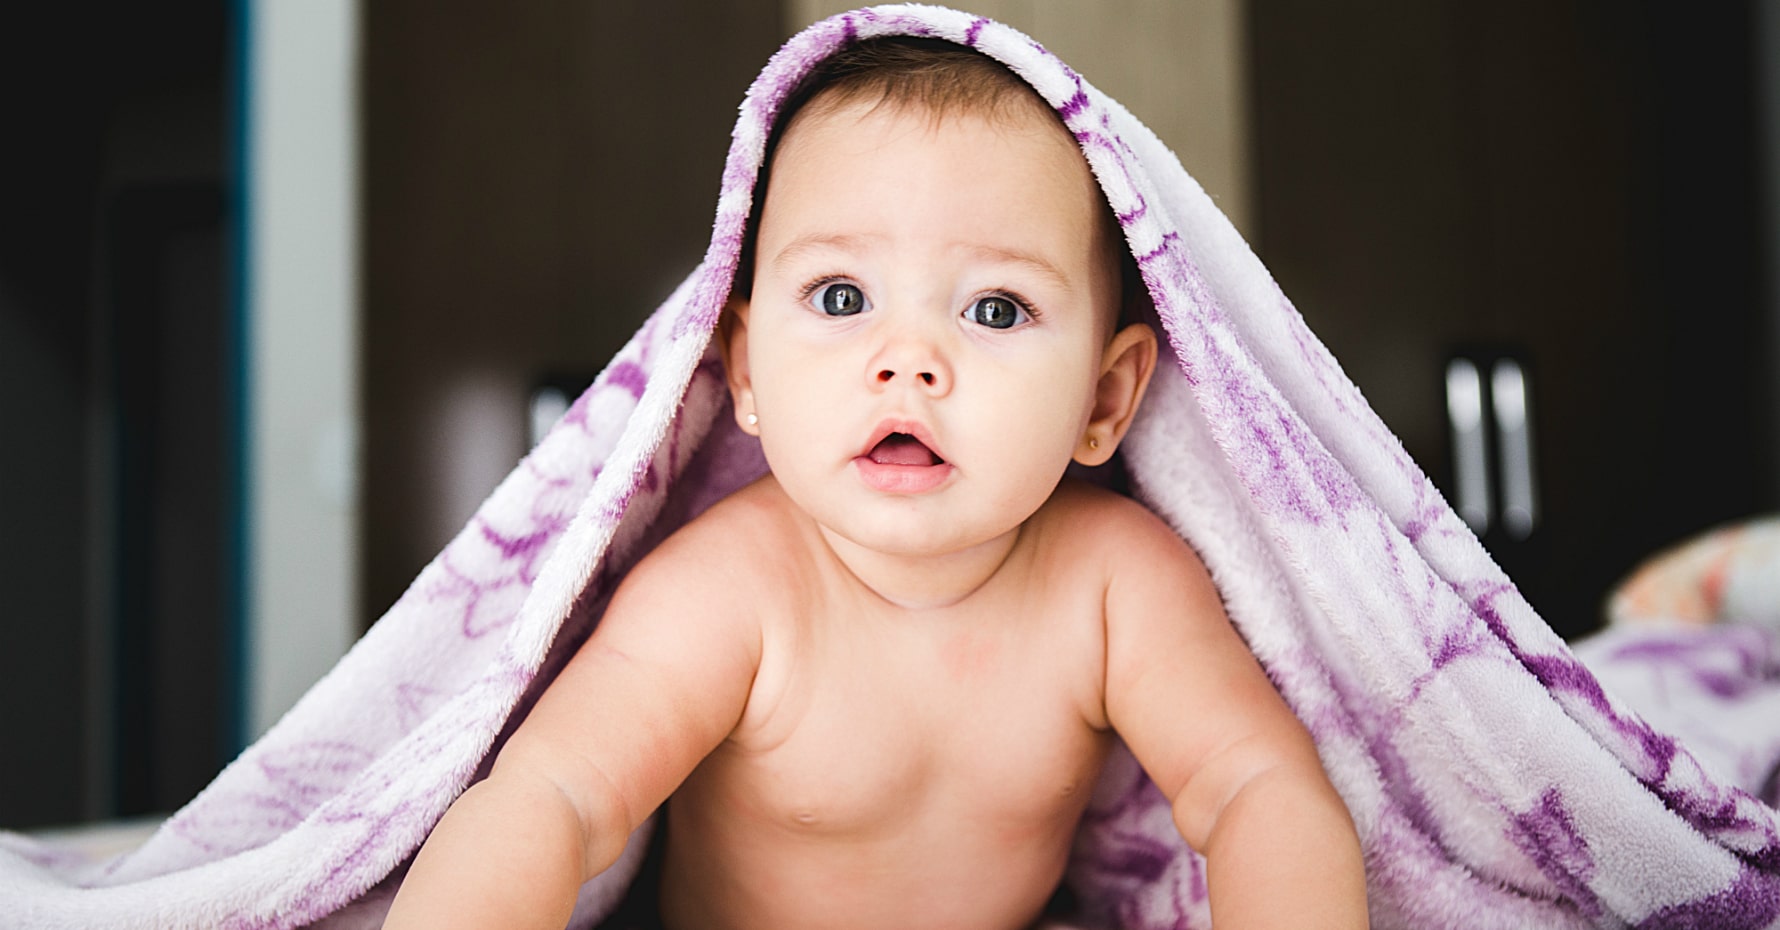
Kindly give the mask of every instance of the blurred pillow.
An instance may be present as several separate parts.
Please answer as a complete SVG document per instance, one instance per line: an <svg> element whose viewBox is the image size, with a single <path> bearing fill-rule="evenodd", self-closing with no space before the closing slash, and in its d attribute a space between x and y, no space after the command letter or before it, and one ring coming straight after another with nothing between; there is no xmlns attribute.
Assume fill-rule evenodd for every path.
<svg viewBox="0 0 1780 930"><path fill-rule="evenodd" d="M1780 514L1741 522L1704 533L1648 559L1632 572L1609 597L1607 612L1610 625L1695 626L1726 622L1758 623L1780 629Z"/></svg>

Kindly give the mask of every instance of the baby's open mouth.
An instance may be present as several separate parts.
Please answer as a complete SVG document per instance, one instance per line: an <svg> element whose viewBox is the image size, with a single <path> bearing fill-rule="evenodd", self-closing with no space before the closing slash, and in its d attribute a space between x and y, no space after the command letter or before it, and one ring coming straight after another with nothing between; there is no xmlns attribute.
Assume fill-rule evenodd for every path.
<svg viewBox="0 0 1780 930"><path fill-rule="evenodd" d="M867 453L867 457L875 463L883 465L932 466L943 464L943 460L911 434L896 432L885 437Z"/></svg>

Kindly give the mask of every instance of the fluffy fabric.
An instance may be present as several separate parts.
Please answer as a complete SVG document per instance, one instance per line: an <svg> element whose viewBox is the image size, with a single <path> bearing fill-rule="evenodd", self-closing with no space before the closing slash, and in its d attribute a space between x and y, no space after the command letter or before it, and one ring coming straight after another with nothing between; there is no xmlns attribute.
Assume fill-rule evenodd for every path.
<svg viewBox="0 0 1780 930"><path fill-rule="evenodd" d="M1711 776L1685 748L1623 708L1532 611L1314 337L1248 247L1166 147L1128 113L1023 34L980 18L926 6L888 6L835 17L796 35L764 69L741 108L707 257L371 632L292 712L134 854L90 863L13 835L0 840L0 895L8 921L31 927L152 926L293 927L320 920L374 922L391 881L449 803L483 768L505 729L595 624L613 584L652 542L765 468L756 446L732 426L710 338L732 278L767 133L782 99L812 64L855 38L888 34L933 35L983 50L1029 81L1071 128L1118 218L1151 292L1169 352L1123 454L1134 492L1192 543L1210 567L1238 629L1317 740L1331 777L1354 813L1367 855L1374 924L1381 927L1772 926L1780 913L1780 817L1750 795ZM1115 757L1080 831L1070 878L1086 910L1132 929L1208 925L1202 864L1177 836L1163 801L1126 754ZM633 875L635 855L587 885L578 921L601 915Z"/></svg>
<svg viewBox="0 0 1780 930"><path fill-rule="evenodd" d="M1574 646L1577 653L1604 686L1666 732L1685 734L1688 747L1711 773L1771 805L1780 804L1780 653L1780 630L1752 623L1692 627L1657 628L1613 627Z"/></svg>
<svg viewBox="0 0 1780 930"><path fill-rule="evenodd" d="M1720 527L1650 558L1619 586L1608 601L1609 628L1575 645L1575 651L1605 686L1666 732L1684 734L1689 748L1711 772L1771 805L1780 804L1780 517L1771 516Z"/></svg>

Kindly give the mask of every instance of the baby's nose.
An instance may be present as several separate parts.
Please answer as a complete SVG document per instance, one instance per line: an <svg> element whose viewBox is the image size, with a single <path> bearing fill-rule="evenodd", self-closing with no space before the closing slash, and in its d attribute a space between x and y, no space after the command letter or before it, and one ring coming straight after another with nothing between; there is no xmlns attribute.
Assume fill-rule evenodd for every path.
<svg viewBox="0 0 1780 930"><path fill-rule="evenodd" d="M868 372L872 387L883 390L906 386L935 397L948 393L952 384L952 370L936 347L924 340L907 339L886 347L872 359Z"/></svg>
<svg viewBox="0 0 1780 930"><path fill-rule="evenodd" d="M911 376L927 386L935 386L938 380L937 375L931 371L914 371ZM877 375L878 382L886 384L891 383L898 377L898 373L892 369L886 368L879 371Z"/></svg>

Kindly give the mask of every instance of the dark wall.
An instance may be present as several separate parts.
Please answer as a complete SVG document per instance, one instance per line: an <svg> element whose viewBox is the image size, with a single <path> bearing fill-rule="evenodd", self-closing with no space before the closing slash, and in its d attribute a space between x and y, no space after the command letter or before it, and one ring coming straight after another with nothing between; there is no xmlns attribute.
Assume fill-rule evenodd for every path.
<svg viewBox="0 0 1780 930"><path fill-rule="evenodd" d="M1602 596L1640 557L1691 532L1777 506L1761 479L1775 466L1759 374L1767 370L1766 297L1761 291L1750 9L1746 5L1522 0L1491 4L1267 1L1251 6L1260 252L1298 307L1409 450L1450 496L1453 483L1443 388L1444 363L1455 353L1515 355L1529 365L1543 524L1525 541L1492 529L1485 542L1554 628L1572 637L1597 625Z"/></svg>
<svg viewBox="0 0 1780 930"><path fill-rule="evenodd" d="M438 434L442 408L467 385L492 393L516 426L511 433L484 437L500 447L482 495L521 457L527 389L554 375L587 382L702 256L715 210L721 168L737 106L754 75L783 38L779 4L770 0L674 0L645 4L594 4L564 0L510 5L381 0L364 5L363 65L364 343L364 617L377 618L470 513L442 497L437 476L454 446Z"/></svg>
<svg viewBox="0 0 1780 930"><path fill-rule="evenodd" d="M224 2L124 3L48 5L12 22L0 47L0 109L8 125L0 172L0 757L0 826L15 828L169 810L204 786L234 749L231 597L236 578L229 538L234 524L231 343L227 272L231 226L227 192L229 26Z"/></svg>
<svg viewBox="0 0 1780 930"><path fill-rule="evenodd" d="M0 37L0 106L9 126L0 174L0 754L0 827L19 828L170 810L197 792L238 746L239 343L234 302L235 7L218 0L47 7ZM703 253L734 110L753 75L783 37L778 4L767 0L606 5L560 2L506 6L377 2L362 9L366 619L379 614L438 547L439 503L415 477L436 463L436 405L453 379L480 378L505 389L522 436L527 388L554 377L588 380Z"/></svg>

